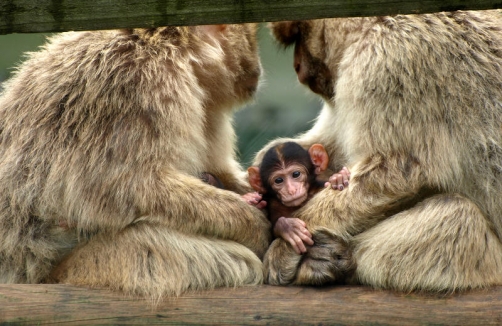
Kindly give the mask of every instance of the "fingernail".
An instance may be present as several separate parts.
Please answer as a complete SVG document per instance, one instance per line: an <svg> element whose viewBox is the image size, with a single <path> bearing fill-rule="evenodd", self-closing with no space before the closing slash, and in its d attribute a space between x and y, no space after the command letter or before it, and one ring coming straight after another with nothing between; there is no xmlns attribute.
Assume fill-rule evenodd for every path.
<svg viewBox="0 0 502 326"><path fill-rule="evenodd" d="M344 188L341 184L339 187L339 190L343 190Z"/></svg>

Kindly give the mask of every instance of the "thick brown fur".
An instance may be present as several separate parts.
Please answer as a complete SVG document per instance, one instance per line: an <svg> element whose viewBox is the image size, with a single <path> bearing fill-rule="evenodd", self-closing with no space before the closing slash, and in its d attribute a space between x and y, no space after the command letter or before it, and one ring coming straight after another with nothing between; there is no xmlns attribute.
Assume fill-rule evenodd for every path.
<svg viewBox="0 0 502 326"><path fill-rule="evenodd" d="M39 52L32 53L16 74L6 85L0 101L0 282L15 283L32 283L50 281L123 290L128 293L157 297L179 294L187 290L261 283L263 277L261 259L270 241L270 225L262 212L244 202L239 195L250 191L244 172L235 159L235 137L232 125L232 109L252 98L256 89L260 72L254 25L230 25L224 26L179 27L66 33L52 37ZM227 191L210 186L198 178L205 171L219 179Z"/></svg>
<svg viewBox="0 0 502 326"><path fill-rule="evenodd" d="M331 272L346 269L349 273L356 264L354 281L373 286L408 291L454 291L502 284L502 17L500 11L462 12L386 17L331 19L300 22L272 23L273 34L285 45L295 44L295 66L300 80L325 99L326 103L316 123L311 130L295 140L307 148L314 143L324 144L330 157L346 158L340 162L332 162L332 170L338 170L345 163L351 172L350 186L344 191L323 190L295 215L306 222L315 242L318 234L324 234L324 240L310 248L303 258L297 255L280 239L275 240L265 257L266 281L273 284L321 284L336 281L338 274ZM281 139L271 143L256 156L256 163L270 146L287 140ZM352 250L354 262L346 262L347 250Z"/></svg>

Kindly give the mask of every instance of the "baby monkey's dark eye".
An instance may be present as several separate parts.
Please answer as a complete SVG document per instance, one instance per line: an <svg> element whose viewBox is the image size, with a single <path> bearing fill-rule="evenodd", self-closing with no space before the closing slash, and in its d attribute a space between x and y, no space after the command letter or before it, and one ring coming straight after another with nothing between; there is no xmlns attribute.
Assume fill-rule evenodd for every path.
<svg viewBox="0 0 502 326"><path fill-rule="evenodd" d="M295 179L299 177L300 177L301 173L302 172L296 171L292 173L293 178L295 178Z"/></svg>
<svg viewBox="0 0 502 326"><path fill-rule="evenodd" d="M277 178L274 180L275 184L279 184L283 182L284 181L283 178L279 177L280 178Z"/></svg>

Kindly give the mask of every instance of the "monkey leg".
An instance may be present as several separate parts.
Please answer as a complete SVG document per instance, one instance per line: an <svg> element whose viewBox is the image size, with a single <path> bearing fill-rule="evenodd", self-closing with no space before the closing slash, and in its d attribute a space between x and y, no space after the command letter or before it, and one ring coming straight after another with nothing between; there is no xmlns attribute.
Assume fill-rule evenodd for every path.
<svg viewBox="0 0 502 326"><path fill-rule="evenodd" d="M298 265L302 258L302 256L297 254L289 243L280 238L274 240L265 254L263 261L265 283L276 285L286 285L292 283L295 277L298 267Z"/></svg>
<svg viewBox="0 0 502 326"><path fill-rule="evenodd" d="M355 261L353 260L352 253L349 243L326 228L318 228L312 231L314 245L310 247L300 263L294 284L303 285L319 285L343 281L351 275L355 268Z"/></svg>
<svg viewBox="0 0 502 326"><path fill-rule="evenodd" d="M502 245L490 228L489 224L481 212L473 202L459 195L448 195L442 194L425 200L411 209L402 212L382 222L354 238L354 256L357 262L355 277L359 282L377 287L395 289L402 291L424 290L429 291L451 291L502 284Z"/></svg>
<svg viewBox="0 0 502 326"><path fill-rule="evenodd" d="M138 223L115 235L97 235L88 242L77 248L58 266L54 269L51 275L52 280L57 282L94 287L107 287L113 290L120 290L128 294L149 296L153 299L159 299L163 296L176 296L184 292L225 286L230 287L248 284L260 284L263 279L262 263L252 251L241 245L231 241L211 239L199 236L192 236L145 223Z"/></svg>
<svg viewBox="0 0 502 326"><path fill-rule="evenodd" d="M307 252L303 255L298 255L287 242L281 239L276 239L272 244L266 254L264 259L265 281L270 284L279 285L293 284L300 285L320 285L344 280L351 275L355 268L355 264L352 258L351 250L348 243L325 228L318 228L312 232L314 242L314 246L309 246Z"/></svg>

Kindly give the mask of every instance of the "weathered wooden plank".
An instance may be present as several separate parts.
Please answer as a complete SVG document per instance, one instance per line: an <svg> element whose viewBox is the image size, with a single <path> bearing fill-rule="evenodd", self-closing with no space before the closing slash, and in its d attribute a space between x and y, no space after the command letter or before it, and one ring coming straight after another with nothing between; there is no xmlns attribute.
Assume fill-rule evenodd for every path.
<svg viewBox="0 0 502 326"><path fill-rule="evenodd" d="M476 291L448 296L432 296L413 294L403 294L360 287L328 287L324 288L263 286L232 289L219 289L197 293L187 294L178 298L162 300L155 308L146 299L126 297L120 294L98 289L93 290L63 285L0 285L0 322L26 324L62 323L67 324L165 324L272 325L352 324L409 325L440 324L449 325L502 325L502 287Z"/></svg>
<svg viewBox="0 0 502 326"><path fill-rule="evenodd" d="M49 32L73 30L88 30L137 27L150 27L164 25L185 25L254 22L309 19L346 16L366 16L403 13L421 13L462 9L485 9L500 8L502 4L500 0L437 0L423 1L401 0L362 0L358 1L346 0L283 0L279 1L263 0L153 0L95 0L91 1L71 0L0 0L0 34L36 32Z"/></svg>

